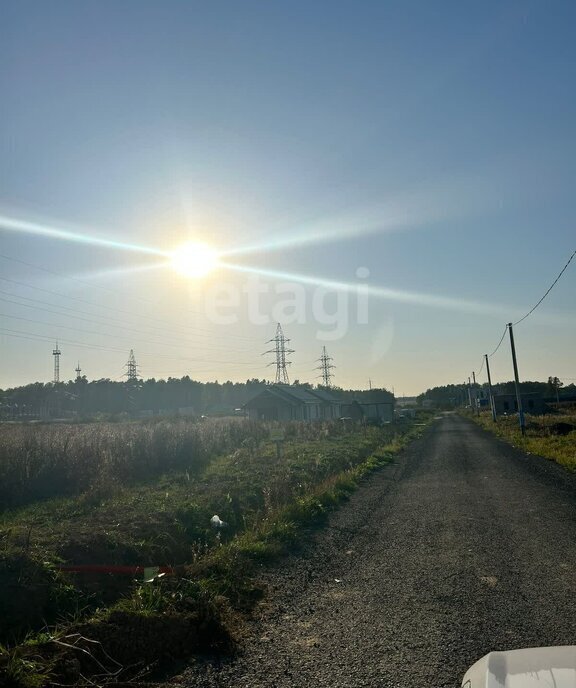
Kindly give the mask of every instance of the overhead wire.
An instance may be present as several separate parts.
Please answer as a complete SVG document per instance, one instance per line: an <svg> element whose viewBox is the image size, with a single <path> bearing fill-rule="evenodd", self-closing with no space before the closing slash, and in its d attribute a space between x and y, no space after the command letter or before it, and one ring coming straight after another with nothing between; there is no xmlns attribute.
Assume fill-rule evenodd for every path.
<svg viewBox="0 0 576 688"><path fill-rule="evenodd" d="M33 341L45 341L52 342L53 338L33 333L24 333L18 330L12 330L5 328L0 328L0 334L14 338ZM59 342L82 348L102 351L126 353L126 349L121 349L109 347L87 344L83 342L61 338ZM221 368L217 369L208 369L195 366L194 373L218 373L223 372ZM261 366L256 365L243 368L244 371L261 370ZM144 352L139 352L139 358L149 356L158 357L158 354L148 354ZM186 359L181 359L177 357L170 357L164 357L170 360L181 360L186 361ZM199 362L208 363L215 363L212 361L203 359ZM236 361L225 362L236 365Z"/></svg>
<svg viewBox="0 0 576 688"><path fill-rule="evenodd" d="M504 331L498 344L494 350L490 355L489 353L489 358L491 358L499 349L503 341L508 330L508 325L506 325Z"/></svg>
<svg viewBox="0 0 576 688"><path fill-rule="evenodd" d="M41 300L16 295L0 289L0 294L7 294L23 301L28 301L42 305L41 307L4 298L0 296L0 301L17 305L36 310L40 310L44 313L51 313L93 324L101 324L106 327L115 328L127 332L131 332L148 336L165 338L167 333L165 328L158 335L154 330L160 331L160 328L149 327L148 331L130 325L126 326L123 322L106 316L96 315L87 314L83 311ZM190 335L184 335L186 342L197 346L207 346L203 343L199 343L187 338ZM220 347L210 344L210 350L215 349L229 351L229 347ZM47 306L65 311L64 313L44 307ZM248 352L253 349L247 348L245 349L237 349L237 351ZM169 346L177 346L179 345L170 343ZM75 314L79 313L83 315L70 315L69 313ZM89 318L81 317L84 315L89 315ZM156 343L164 345L164 341Z"/></svg>
<svg viewBox="0 0 576 688"><path fill-rule="evenodd" d="M52 295L86 304L94 308L98 308L107 310L118 313L156 322L168 327L172 330L181 330L186 336L209 337L213 334L209 329L192 326L183 324L175 325L170 321L130 311L112 307L107 305L94 303L88 300L53 291L15 280L0 276L0 280L15 284ZM40 303L44 303L60 309L72 310L71 308L29 297L21 296L12 292L0 290L0 293L7 294L24 300L33 301ZM248 342L253 342L258 341L252 337L246 337L231 334L226 336L229 338L242 340ZM108 316L97 314L96 313L94 317L104 318ZM84 315L88 314L81 311ZM163 330L165 333L165 326Z"/></svg>
<svg viewBox="0 0 576 688"><path fill-rule="evenodd" d="M76 296L71 296L60 292L39 287L16 280L4 277L0 277L4 281L51 294L60 298L66 298L91 305L92 307L115 311L123 314L155 321L175 328L174 324L167 320L148 315L144 315L131 311L93 302ZM133 297L114 290L71 277L47 268L1 254L0 258L17 262L41 271L96 289L102 290L124 298L132 299L155 306L159 305L152 300ZM206 336L211 336L212 332L208 329L184 324L180 324L175 327L182 329L192 329L199 337L201 332L207 332ZM227 338L233 338L253 342L258 341L253 337L246 337L241 335L227 334ZM203 311L179 308L178 310L187 314L204 315Z"/></svg>
<svg viewBox="0 0 576 688"><path fill-rule="evenodd" d="M574 250L570 257L553 282L540 299L522 318L513 323L514 326L522 322L530 316L539 306L544 300L558 282L576 255L576 250ZM510 325L507 324L496 347L488 357L490 358L496 354L503 342ZM483 365L485 360L483 359Z"/></svg>
<svg viewBox="0 0 576 688"><path fill-rule="evenodd" d="M486 358L482 357L482 361L481 366L477 374L479 376L481 373L484 367L485 363L485 359Z"/></svg>
<svg viewBox="0 0 576 688"><path fill-rule="evenodd" d="M41 266L10 256L4 254L0 254L0 258L18 263L47 273L65 279L87 286L114 294L120 293L116 290L115 290L67 275L45 267ZM148 303L154 303L153 301L123 294L123 296L131 299Z"/></svg>
<svg viewBox="0 0 576 688"><path fill-rule="evenodd" d="M571 262L576 254L576 250L575 250L554 281L538 302L527 312L524 316L514 323L515 326L520 323L530 316L538 307L543 301L553 288L560 279L563 274L568 267Z"/></svg>
<svg viewBox="0 0 576 688"><path fill-rule="evenodd" d="M183 356L174 356L158 353L149 353L139 352L139 356L152 356L158 358L164 358L174 360L179 360L193 362L201 362L217 364L254 365L255 361L239 361L231 359L225 360L218 360L202 358L195 358ZM5 317L41 325L45 325L50 327L54 327L92 335L100 333L75 327L60 325L56 325L21 316L14 316L0 313L0 317ZM98 348L102 350L126 351L126 349L111 349L101 346L85 345L89 348ZM43 337L48 341L58 340L64 342L62 338L53 336L49 337L44 335L35 335ZM124 339L131 342L132 340L125 337L117 336L116 339ZM158 345L158 342L144 342L153 345ZM1 331L7 328L0 328ZM17 330L8 330L14 332Z"/></svg>

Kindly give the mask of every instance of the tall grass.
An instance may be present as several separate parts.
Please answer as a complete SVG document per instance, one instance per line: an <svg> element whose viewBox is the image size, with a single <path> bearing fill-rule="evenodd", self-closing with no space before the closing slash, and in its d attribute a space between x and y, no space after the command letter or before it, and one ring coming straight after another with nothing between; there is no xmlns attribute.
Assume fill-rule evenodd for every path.
<svg viewBox="0 0 576 688"><path fill-rule="evenodd" d="M229 451L245 442L258 441L268 434L266 425L238 419L197 421L188 419L167 419L156 422L47 425L19 425L5 424L0 426L0 508L14 507L37 500L58 496L76 495L90 489L98 482L107 481L122 485L150 479L171 470L181 470L196 473L205 467L213 457Z"/></svg>
<svg viewBox="0 0 576 688"><path fill-rule="evenodd" d="M478 417L472 416L476 421L486 429L525 451L557 462L572 471L576 471L576 431L572 431L567 435L561 436L554 433L552 426L559 422L570 423L576 427L576 413L567 412L542 416L526 416L526 434L522 436L517 416L499 417L497 423L492 422L491 413L485 412Z"/></svg>

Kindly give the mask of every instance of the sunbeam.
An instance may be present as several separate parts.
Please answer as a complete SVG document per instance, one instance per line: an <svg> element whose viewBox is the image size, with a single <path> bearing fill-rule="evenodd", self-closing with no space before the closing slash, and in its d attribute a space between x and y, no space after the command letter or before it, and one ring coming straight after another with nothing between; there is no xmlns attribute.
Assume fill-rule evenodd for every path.
<svg viewBox="0 0 576 688"><path fill-rule="evenodd" d="M157 262L137 265L129 267L124 267L104 269L96 271L79 273L68 276L72 279L97 281L103 279L112 279L133 274L137 274L170 267L169 262Z"/></svg>
<svg viewBox="0 0 576 688"><path fill-rule="evenodd" d="M62 229L38 223L0 215L0 229L8 231L30 234L38 236L44 236L49 238L106 247L121 250L155 255L169 257L169 254L154 248L107 239Z"/></svg>
<svg viewBox="0 0 576 688"><path fill-rule="evenodd" d="M412 194L383 203L364 208L344 211L336 216L313 219L289 230L283 231L280 237L270 240L268 232L264 241L234 247L223 252L224 257L276 250L291 247L345 240L373 234L408 230L427 225L455 214L458 209L449 206L448 200L438 193L423 192L418 194Z"/></svg>
<svg viewBox="0 0 576 688"><path fill-rule="evenodd" d="M461 312L503 317L511 317L518 309L507 308L499 304L494 304L414 292L405 291L370 285L360 282L343 282L294 273L289 273L224 262L220 264L228 269L289 281L297 282L307 285L318 286L337 291L354 292L359 293L389 301L434 307Z"/></svg>

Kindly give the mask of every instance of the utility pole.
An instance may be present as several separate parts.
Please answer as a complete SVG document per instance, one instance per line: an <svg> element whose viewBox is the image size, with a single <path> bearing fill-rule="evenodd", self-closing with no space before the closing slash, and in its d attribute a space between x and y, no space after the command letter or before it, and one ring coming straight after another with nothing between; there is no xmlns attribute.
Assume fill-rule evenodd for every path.
<svg viewBox="0 0 576 688"><path fill-rule="evenodd" d="M61 353L58 346L58 342L56 342L56 346L52 353L54 357L54 374L53 381L55 384L60 382L60 365L59 360Z"/></svg>
<svg viewBox="0 0 576 688"><path fill-rule="evenodd" d="M81 370L80 365L78 360L77 366L75 370L76 374L76 381L79 381L81 378Z"/></svg>
<svg viewBox="0 0 576 688"><path fill-rule="evenodd" d="M128 383L132 383L137 382L138 376L138 366L137 366L133 350L130 350L129 358L125 366L127 368L127 372L124 374L127 378Z"/></svg>
<svg viewBox="0 0 576 688"><path fill-rule="evenodd" d="M372 385L370 377L369 380L369 390L372 390Z"/></svg>
<svg viewBox="0 0 576 688"><path fill-rule="evenodd" d="M323 347L321 356L319 360L321 365L315 369L321 371L321 375L318 377L321 377L323 386L327 387L331 387L331 379L333 375L330 371L336 367L331 364L332 358L327 354L325 345Z"/></svg>
<svg viewBox="0 0 576 688"><path fill-rule="evenodd" d="M492 415L493 422L497 422L496 410L493 396L491 378L488 356L489 355L485 354L485 360L487 372L488 383L489 393L489 397Z"/></svg>
<svg viewBox="0 0 576 688"><path fill-rule="evenodd" d="M480 415L479 402L478 395L478 391L476 386L476 382L475 373L473 370L472 372L474 387L474 394L475 404L478 417Z"/></svg>
<svg viewBox="0 0 576 688"><path fill-rule="evenodd" d="M290 384L287 369L287 365L291 365L291 362L286 360L287 354L294 353L294 350L286 348L286 343L291 340L284 336L280 323L278 322L275 337L267 342L276 344L273 349L267 351L263 354L275 353L275 360L267 365L276 365L276 372L275 383Z"/></svg>
<svg viewBox="0 0 576 688"><path fill-rule="evenodd" d="M513 331L513 324L509 323L508 325L510 337L510 341L514 372L515 380L515 387L517 402L520 427L522 435L525 435L525 421L519 385L519 377L514 340Z"/></svg>
<svg viewBox="0 0 576 688"><path fill-rule="evenodd" d="M468 395L469 405L471 409L472 407L472 403L471 384L471 380L469 376L468 379Z"/></svg>

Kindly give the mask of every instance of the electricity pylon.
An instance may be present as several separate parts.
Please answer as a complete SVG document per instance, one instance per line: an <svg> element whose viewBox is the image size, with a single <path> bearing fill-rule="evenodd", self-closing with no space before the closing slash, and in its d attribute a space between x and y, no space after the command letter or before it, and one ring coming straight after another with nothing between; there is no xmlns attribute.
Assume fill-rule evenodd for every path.
<svg viewBox="0 0 576 688"><path fill-rule="evenodd" d="M56 346L52 353L54 357L54 372L53 383L59 383L60 379L60 361L59 361L61 353L58 346L58 342L56 342Z"/></svg>
<svg viewBox="0 0 576 688"><path fill-rule="evenodd" d="M127 382L136 382L138 379L138 366L137 366L133 350L131 349L128 361L125 365L128 371L124 374L127 378Z"/></svg>
<svg viewBox="0 0 576 688"><path fill-rule="evenodd" d="M321 375L318 377L321 377L323 386L327 387L331 387L331 379L334 375L330 371L336 367L331 364L332 358L327 354L325 345L323 347L321 356L319 360L320 364L316 369L321 371Z"/></svg>
<svg viewBox="0 0 576 688"><path fill-rule="evenodd" d="M292 362L285 359L288 354L294 353L294 350L286 348L286 343L291 340L284 336L280 323L278 322L275 337L267 342L269 343L273 342L275 346L274 348L265 352L265 354L274 353L275 355L275 360L267 365L276 365L276 375L275 382L278 383L289 384L289 379L287 370L287 366Z"/></svg>

